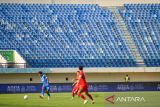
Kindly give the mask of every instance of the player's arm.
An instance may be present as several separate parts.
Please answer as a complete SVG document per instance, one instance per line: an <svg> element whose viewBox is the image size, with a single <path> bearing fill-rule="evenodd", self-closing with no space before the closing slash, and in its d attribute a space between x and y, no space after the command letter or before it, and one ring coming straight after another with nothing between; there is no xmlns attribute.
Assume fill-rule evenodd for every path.
<svg viewBox="0 0 160 107"><path fill-rule="evenodd" d="M77 77L78 75L77 73L76 78L72 79L73 83L72 86L73 86L77 83L78 79Z"/></svg>
<svg viewBox="0 0 160 107"><path fill-rule="evenodd" d="M73 77L72 82L74 82L79 79L76 78L74 78Z"/></svg>
<svg viewBox="0 0 160 107"><path fill-rule="evenodd" d="M71 85L73 86L78 82L76 81Z"/></svg>

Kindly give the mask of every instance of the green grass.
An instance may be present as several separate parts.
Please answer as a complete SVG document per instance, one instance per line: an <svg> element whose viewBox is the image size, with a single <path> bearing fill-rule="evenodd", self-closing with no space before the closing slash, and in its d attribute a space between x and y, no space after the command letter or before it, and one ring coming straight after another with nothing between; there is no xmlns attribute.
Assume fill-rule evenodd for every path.
<svg viewBox="0 0 160 107"><path fill-rule="evenodd" d="M44 99L40 99L38 96L38 94L28 94L29 98L29 100L24 100L23 97L26 94L0 94L0 107L160 107L160 92L112 92L100 93L96 92L98 93L91 93L93 96L95 100L95 104L93 105L89 104L91 103L89 102L85 105L83 105L83 101L80 98L76 97L72 100L71 99L71 93L52 93L52 97L48 102L46 95ZM112 104L104 100L107 97L112 95L119 96L137 97L137 96L145 98L146 102L122 102L117 102L114 104Z"/></svg>

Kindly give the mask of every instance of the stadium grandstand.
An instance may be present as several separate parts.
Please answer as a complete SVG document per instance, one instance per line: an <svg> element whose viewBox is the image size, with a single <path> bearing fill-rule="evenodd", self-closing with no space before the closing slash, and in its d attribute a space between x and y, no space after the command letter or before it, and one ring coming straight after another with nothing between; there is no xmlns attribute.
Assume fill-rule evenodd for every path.
<svg viewBox="0 0 160 107"><path fill-rule="evenodd" d="M40 81L37 75L38 71L42 71L47 74L50 79L51 87L51 92L71 92L72 87L71 84L78 67L83 66L86 72L87 80L89 83L89 90L93 92L102 92L141 91L156 91L159 95L160 85L160 0L45 0L0 0L0 79L0 93L37 93L40 89ZM129 80L124 79L126 75ZM160 105L157 101L157 107ZM97 106L101 107L102 105Z"/></svg>
<svg viewBox="0 0 160 107"><path fill-rule="evenodd" d="M97 5L91 4L13 4L1 3L1 18L0 22L1 26L1 50L16 50L26 61L31 67L76 67L80 65L91 67L127 67L138 66L139 62L144 63L144 66L160 66L160 52L159 39L157 39L159 35L159 4L126 4L123 8L125 9L117 9L120 13L114 13L109 9L105 9ZM124 20L127 26L128 31L123 30L122 26L117 25L122 23L117 20ZM122 14L122 19L117 16ZM125 36L126 31L127 33Z"/></svg>

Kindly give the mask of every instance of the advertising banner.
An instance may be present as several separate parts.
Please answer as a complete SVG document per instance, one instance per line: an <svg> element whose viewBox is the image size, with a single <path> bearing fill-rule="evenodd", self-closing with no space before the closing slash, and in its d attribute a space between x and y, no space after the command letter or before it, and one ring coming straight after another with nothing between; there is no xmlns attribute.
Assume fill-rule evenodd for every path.
<svg viewBox="0 0 160 107"><path fill-rule="evenodd" d="M109 82L107 83L90 83L88 84L90 93L91 92L113 92L130 91L160 91L160 82L131 82L127 83L121 82ZM0 84L0 93L39 93L41 90L41 84ZM73 87L72 88L72 84L68 83L57 83L55 84L50 84L50 88L51 92L71 92Z"/></svg>

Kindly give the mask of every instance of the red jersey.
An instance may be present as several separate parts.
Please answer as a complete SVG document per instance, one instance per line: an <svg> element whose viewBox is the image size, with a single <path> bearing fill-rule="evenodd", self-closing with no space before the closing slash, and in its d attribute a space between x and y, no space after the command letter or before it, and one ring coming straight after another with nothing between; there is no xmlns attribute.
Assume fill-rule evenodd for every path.
<svg viewBox="0 0 160 107"><path fill-rule="evenodd" d="M79 85L83 86L87 85L87 83L85 77L85 73L83 71L79 71Z"/></svg>

